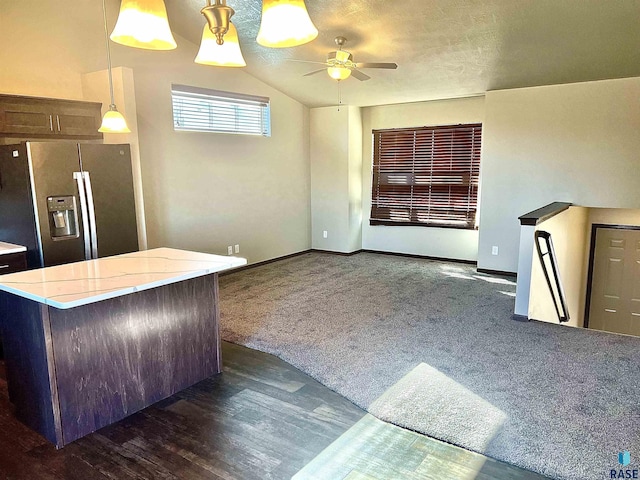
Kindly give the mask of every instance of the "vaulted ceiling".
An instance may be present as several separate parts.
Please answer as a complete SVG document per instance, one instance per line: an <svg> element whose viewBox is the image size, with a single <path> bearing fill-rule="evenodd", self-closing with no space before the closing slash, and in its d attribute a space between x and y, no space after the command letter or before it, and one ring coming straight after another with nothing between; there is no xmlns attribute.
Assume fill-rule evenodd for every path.
<svg viewBox="0 0 640 480"><path fill-rule="evenodd" d="M309 106L336 105L340 93L345 104L364 106L448 98L481 94L489 90L627 77L640 76L640 0L306 0L308 11L319 32L318 38L307 45L283 49L264 48L255 42L260 22L261 0L227 0L236 13L232 19L238 30L242 49L247 63L246 72ZM307 77L303 75L322 66L291 61L291 59L323 62L329 52L337 49L333 39L340 34L348 39L345 49L353 53L356 62L397 62L398 70L364 70L372 79L364 82L350 78L339 84L323 73ZM199 12L206 0L166 0L171 27L175 32L198 45L205 20Z"/></svg>

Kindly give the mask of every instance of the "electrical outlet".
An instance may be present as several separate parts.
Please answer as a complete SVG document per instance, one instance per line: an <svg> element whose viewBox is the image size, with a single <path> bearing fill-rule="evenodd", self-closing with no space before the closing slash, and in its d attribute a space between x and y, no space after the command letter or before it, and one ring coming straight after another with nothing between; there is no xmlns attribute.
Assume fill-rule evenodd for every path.
<svg viewBox="0 0 640 480"><path fill-rule="evenodd" d="M497 256L499 254L499 250L498 246L492 246L492 252L491 250L492 255Z"/></svg>
<svg viewBox="0 0 640 480"><path fill-rule="evenodd" d="M239 244L236 244L234 247L234 251L235 253L239 253L240 252L240 248Z"/></svg>
<svg viewBox="0 0 640 480"><path fill-rule="evenodd" d="M233 253L233 247L228 245L227 250L228 255L232 255Z"/></svg>
<svg viewBox="0 0 640 480"><path fill-rule="evenodd" d="M323 233L323 238L326 238L324 239L328 238L328 231L324 230Z"/></svg>

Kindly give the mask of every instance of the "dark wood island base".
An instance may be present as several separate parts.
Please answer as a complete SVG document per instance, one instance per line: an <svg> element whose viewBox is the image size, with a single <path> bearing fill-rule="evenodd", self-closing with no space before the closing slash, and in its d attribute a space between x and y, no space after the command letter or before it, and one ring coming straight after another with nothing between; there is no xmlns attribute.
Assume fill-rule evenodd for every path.
<svg viewBox="0 0 640 480"><path fill-rule="evenodd" d="M79 438L125 417L221 371L217 272L72 308L61 309L2 291L0 297L7 377L10 399L15 406L18 418L60 448Z"/></svg>
<svg viewBox="0 0 640 480"><path fill-rule="evenodd" d="M247 263L245 259L161 247L154 249L15 273L0 276L0 327L3 337L9 398L15 406L16 416L59 448L81 437L117 421L221 371L218 299L218 273Z"/></svg>

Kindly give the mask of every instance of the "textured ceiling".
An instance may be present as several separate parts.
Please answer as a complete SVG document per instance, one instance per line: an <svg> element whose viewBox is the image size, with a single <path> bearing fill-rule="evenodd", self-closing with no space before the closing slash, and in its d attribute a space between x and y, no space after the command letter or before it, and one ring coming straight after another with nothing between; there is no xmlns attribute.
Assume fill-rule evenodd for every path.
<svg viewBox="0 0 640 480"><path fill-rule="evenodd" d="M448 98L481 94L489 90L627 77L640 76L640 0L339 0L306 0L308 11L320 34L314 41L302 46L284 49L271 49L260 46L254 41L260 24L261 0L228 0L227 4L236 10L233 20L237 27L244 56L247 63L246 72L309 106L335 105L338 101L338 83L323 73L308 77L302 75L321 67L289 60L324 61L328 52L336 49L334 38L340 34L348 39L345 49L352 53L356 62L397 62L398 70L363 69L372 79L363 83L351 77L341 83L342 102L349 105L366 106ZM198 45L205 19L199 12L206 0L166 0L171 27L175 32Z"/></svg>

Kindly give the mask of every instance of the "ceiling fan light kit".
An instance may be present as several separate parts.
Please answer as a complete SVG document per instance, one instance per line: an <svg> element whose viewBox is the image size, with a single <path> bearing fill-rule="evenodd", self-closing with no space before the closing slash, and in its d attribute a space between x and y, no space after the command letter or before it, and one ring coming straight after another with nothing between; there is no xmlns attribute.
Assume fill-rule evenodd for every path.
<svg viewBox="0 0 640 480"><path fill-rule="evenodd" d="M309 63L322 64L326 65L326 70L330 77L338 81L344 80L352 76L361 81L365 81L371 78L359 70L361 68L371 68L394 69L398 68L396 63L355 63L353 60L353 55L349 52L342 49L347 40L345 37L337 36L334 41L338 47L338 51L329 52L326 61L322 62L299 60L294 60ZM307 73L303 76L310 76L325 71L325 68Z"/></svg>
<svg viewBox="0 0 640 480"><path fill-rule="evenodd" d="M163 0L122 0L119 15L114 29L110 37L115 42L129 47L154 50L171 50L177 47L169 26L166 9Z"/></svg>
<svg viewBox="0 0 640 480"><path fill-rule="evenodd" d="M306 8L304 0L262 0L262 17L259 32L256 39L257 43L265 47L278 48L292 47L308 43L317 37L318 31L310 18Z"/></svg>
<svg viewBox="0 0 640 480"><path fill-rule="evenodd" d="M328 69L327 67L327 72L330 77L338 81L344 80L351 76L351 69L356 66L353 62L353 57L351 53L340 49L346 40L344 37L337 37L335 42L339 45L340 50L329 53L327 59Z"/></svg>
<svg viewBox="0 0 640 480"><path fill-rule="evenodd" d="M241 51L238 38L237 29L233 23L230 23L223 44L219 44L215 35L210 29L208 23L204 26L201 44L197 55L195 59L195 63L207 65L226 67L244 67L246 64Z"/></svg>
<svg viewBox="0 0 640 480"><path fill-rule="evenodd" d="M351 76L351 71L349 68L341 67L328 67L327 72L330 77L338 81L344 80Z"/></svg>

